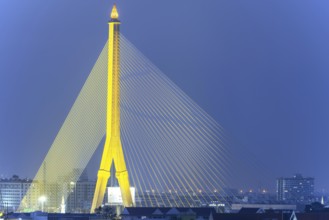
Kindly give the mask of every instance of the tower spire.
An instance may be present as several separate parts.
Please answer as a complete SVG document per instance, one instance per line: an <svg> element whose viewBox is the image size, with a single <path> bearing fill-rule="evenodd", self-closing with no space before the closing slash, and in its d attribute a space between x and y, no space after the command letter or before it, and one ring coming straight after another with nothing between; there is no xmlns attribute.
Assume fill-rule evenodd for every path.
<svg viewBox="0 0 329 220"><path fill-rule="evenodd" d="M110 19L118 19L119 17L119 15L117 9L116 4L114 4L112 9L110 17L112 18Z"/></svg>

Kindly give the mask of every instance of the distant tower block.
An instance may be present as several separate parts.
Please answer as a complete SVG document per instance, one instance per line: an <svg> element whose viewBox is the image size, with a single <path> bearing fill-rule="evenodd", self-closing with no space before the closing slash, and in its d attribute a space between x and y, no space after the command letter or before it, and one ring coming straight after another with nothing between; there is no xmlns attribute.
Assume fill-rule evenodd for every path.
<svg viewBox="0 0 329 220"><path fill-rule="evenodd" d="M111 14L111 19L109 22L108 59L108 83L107 104L106 139L99 171L93 200L91 208L92 214L96 208L102 205L107 184L110 174L110 170L113 160L116 170L116 175L120 188L124 207L128 207L133 205L128 174L126 166L121 142L120 131L120 57L120 22L118 19L119 16L117 10L116 5L114 5Z"/></svg>

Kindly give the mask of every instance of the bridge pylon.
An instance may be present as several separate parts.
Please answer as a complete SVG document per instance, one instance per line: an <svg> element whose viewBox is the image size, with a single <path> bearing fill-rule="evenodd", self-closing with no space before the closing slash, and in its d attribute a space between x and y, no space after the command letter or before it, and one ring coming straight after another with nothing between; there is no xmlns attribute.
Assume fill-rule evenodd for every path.
<svg viewBox="0 0 329 220"><path fill-rule="evenodd" d="M133 206L133 202L130 190L129 178L121 142L120 129L120 22L118 18L119 17L116 6L114 5L111 12L111 18L109 22L108 56L108 70L107 103L106 134L106 138L99 171L98 172L94 196L91 208L91 213L93 213L96 208L102 205L107 184L110 174L112 163L114 163L116 172L115 175L118 180L122 196L123 204L126 207Z"/></svg>

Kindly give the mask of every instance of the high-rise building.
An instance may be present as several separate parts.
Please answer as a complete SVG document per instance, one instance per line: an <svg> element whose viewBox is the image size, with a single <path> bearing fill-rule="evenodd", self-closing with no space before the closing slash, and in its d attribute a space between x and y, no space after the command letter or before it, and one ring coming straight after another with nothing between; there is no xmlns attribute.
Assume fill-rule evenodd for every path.
<svg viewBox="0 0 329 220"><path fill-rule="evenodd" d="M305 179L301 174L297 174L292 177L284 178L282 177L277 179L277 200L280 201L292 202L303 203L308 203L312 201L314 194L314 178L309 177Z"/></svg>
<svg viewBox="0 0 329 220"><path fill-rule="evenodd" d="M75 182L70 182L69 187L69 195L66 202L66 210L67 212L78 213L86 213L90 211L91 206L91 202L93 198L96 182L94 181L83 180Z"/></svg>
<svg viewBox="0 0 329 220"><path fill-rule="evenodd" d="M12 178L6 179L0 179L0 192L2 201L2 205L5 210L4 211L12 212L17 210L22 200L29 189L33 192L34 197L30 197L30 198L24 201L25 205L30 207L39 205L38 204L34 204L37 200L38 202L38 197L40 194L40 188L39 186L40 184L29 179L21 179L17 176L15 174Z"/></svg>

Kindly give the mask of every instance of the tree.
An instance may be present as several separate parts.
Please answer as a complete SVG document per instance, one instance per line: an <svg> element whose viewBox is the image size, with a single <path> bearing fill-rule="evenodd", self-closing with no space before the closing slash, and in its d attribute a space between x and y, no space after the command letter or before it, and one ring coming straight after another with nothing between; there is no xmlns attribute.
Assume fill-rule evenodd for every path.
<svg viewBox="0 0 329 220"><path fill-rule="evenodd" d="M303 211L308 212L316 212L323 211L324 209L324 205L320 204L322 203L316 202L311 203L310 205L306 205L305 208L305 210Z"/></svg>
<svg viewBox="0 0 329 220"><path fill-rule="evenodd" d="M102 206L104 207L99 206L98 208L95 208L95 213L102 216L103 218L108 219L114 219L115 215L114 211L113 211L112 207L108 206Z"/></svg>

